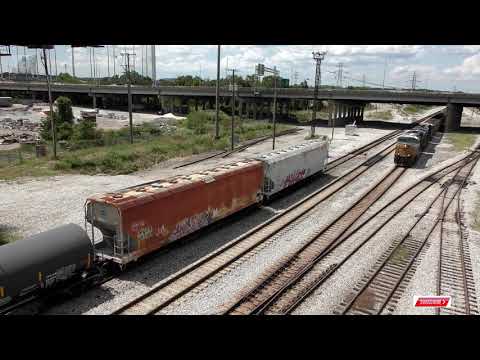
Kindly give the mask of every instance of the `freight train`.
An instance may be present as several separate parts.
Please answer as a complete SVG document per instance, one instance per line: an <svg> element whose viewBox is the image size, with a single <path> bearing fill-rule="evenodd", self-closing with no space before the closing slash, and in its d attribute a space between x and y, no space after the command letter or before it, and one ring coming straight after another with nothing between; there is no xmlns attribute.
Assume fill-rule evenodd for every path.
<svg viewBox="0 0 480 360"><path fill-rule="evenodd" d="M329 144L326 137L301 144L192 174L154 181L107 193L89 197L85 204L85 230L78 225L70 224L0 247L0 309L34 296L39 292L68 287L72 284L94 283L101 280L112 267L123 269L128 264L171 243L252 205L259 204L270 197L315 174L323 172L327 164ZM95 239L95 228L102 233L102 239ZM87 232L87 222L90 228Z"/></svg>
<svg viewBox="0 0 480 360"><path fill-rule="evenodd" d="M394 163L399 166L410 167L414 165L423 150L424 150L435 133L439 130L443 123L442 114L439 114L428 119L411 129L406 131L397 139L394 156Z"/></svg>

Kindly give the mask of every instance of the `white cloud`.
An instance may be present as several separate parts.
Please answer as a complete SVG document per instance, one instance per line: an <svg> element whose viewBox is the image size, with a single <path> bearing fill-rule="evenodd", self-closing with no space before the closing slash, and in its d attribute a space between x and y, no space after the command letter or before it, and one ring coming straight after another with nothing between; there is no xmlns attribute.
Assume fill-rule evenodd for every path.
<svg viewBox="0 0 480 360"><path fill-rule="evenodd" d="M480 53L471 56L463 60L463 62L461 65L448 68L444 70L444 73L454 76L458 78L470 80L472 79L472 77L480 75Z"/></svg>

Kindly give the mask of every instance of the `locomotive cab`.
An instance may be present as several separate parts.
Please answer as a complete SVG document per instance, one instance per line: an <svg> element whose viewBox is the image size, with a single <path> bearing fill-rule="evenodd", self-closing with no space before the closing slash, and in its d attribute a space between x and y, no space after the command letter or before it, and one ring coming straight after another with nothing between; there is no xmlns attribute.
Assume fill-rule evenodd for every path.
<svg viewBox="0 0 480 360"><path fill-rule="evenodd" d="M421 143L420 142L420 138L412 133L406 134L398 138L395 150L394 160L396 165L405 166L410 166L414 164L417 159L420 152Z"/></svg>

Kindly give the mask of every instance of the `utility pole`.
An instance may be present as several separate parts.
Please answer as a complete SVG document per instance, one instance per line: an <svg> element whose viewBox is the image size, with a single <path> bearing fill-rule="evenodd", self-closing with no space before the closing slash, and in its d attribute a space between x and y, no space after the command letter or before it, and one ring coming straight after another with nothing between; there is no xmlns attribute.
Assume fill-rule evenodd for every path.
<svg viewBox="0 0 480 360"><path fill-rule="evenodd" d="M276 122L277 102L277 75L278 73L275 66L274 68L274 102L273 121L273 135L272 146L272 150L275 150L276 130Z"/></svg>
<svg viewBox="0 0 480 360"><path fill-rule="evenodd" d="M142 76L145 76L144 69L144 63L145 59L144 54L144 50L145 46L142 45L141 48L141 72Z"/></svg>
<svg viewBox="0 0 480 360"><path fill-rule="evenodd" d="M113 73L115 77L116 74L116 62L115 49L115 45L113 45Z"/></svg>
<svg viewBox="0 0 480 360"><path fill-rule="evenodd" d="M40 74L39 71L39 56L38 49L35 49L36 63L36 68L37 78L38 78Z"/></svg>
<svg viewBox="0 0 480 360"><path fill-rule="evenodd" d="M125 52L126 53L121 53L121 55L126 57L125 58L126 61L124 66L126 71L128 82L128 107L129 115L130 137L130 143L133 144L133 129L132 108L132 101L131 86L131 82L130 61L130 56L135 56L135 53L129 53Z"/></svg>
<svg viewBox="0 0 480 360"><path fill-rule="evenodd" d="M43 52L44 62L45 72L47 80L48 93L49 99L50 114L52 131L53 145L53 150L54 156L53 156L55 160L57 159L56 142L56 131L55 116L53 111L53 107L51 91L50 76L48 70L47 60L46 55L46 50L47 49L43 48Z"/></svg>
<svg viewBox="0 0 480 360"><path fill-rule="evenodd" d="M156 87L156 60L155 45L151 45L151 49L152 65L152 86L155 87Z"/></svg>
<svg viewBox="0 0 480 360"><path fill-rule="evenodd" d="M219 93L220 73L220 61L221 45L218 45L217 54L217 72L216 93L216 108L215 129L215 139L219 139Z"/></svg>
<svg viewBox="0 0 480 360"><path fill-rule="evenodd" d="M17 64L17 74L21 73L20 72L20 64L18 52L18 46L15 46L16 50Z"/></svg>
<svg viewBox="0 0 480 360"><path fill-rule="evenodd" d="M318 52L312 52L313 58L315 60L316 64L315 86L314 91L314 96L312 116L311 135L312 139L315 135L315 123L316 119L317 101L318 94L319 88L321 84L321 62L324 58L326 54L326 51L322 52L316 51Z"/></svg>
<svg viewBox="0 0 480 360"><path fill-rule="evenodd" d="M145 50L146 66L145 73L147 74L149 73L148 60L148 46L145 46Z"/></svg>
<svg viewBox="0 0 480 360"><path fill-rule="evenodd" d="M362 82L363 84L363 88L367 87L366 86L366 81L365 74L363 74Z"/></svg>
<svg viewBox="0 0 480 360"><path fill-rule="evenodd" d="M26 48L24 45L24 65L25 69L23 70L25 70L24 75L25 73L25 80L27 80L27 59Z"/></svg>
<svg viewBox="0 0 480 360"><path fill-rule="evenodd" d="M75 77L76 77L75 72L75 66L74 55L74 51L75 47L73 46L71 46L71 50L72 54L71 58L72 62L72 76Z"/></svg>
<svg viewBox="0 0 480 360"><path fill-rule="evenodd" d="M385 58L385 62L384 69L383 79L382 88L384 89L385 87L386 70L387 68L387 58Z"/></svg>
<svg viewBox="0 0 480 360"><path fill-rule="evenodd" d="M54 47L54 53L55 69L55 75L57 78L58 74L57 60L56 55L56 50Z"/></svg>
<svg viewBox="0 0 480 360"><path fill-rule="evenodd" d="M231 71L232 73L232 83L231 87L232 93L232 108L231 127L231 150L235 149L234 148L234 123L236 99L235 98L235 90L236 92L235 85L235 71L237 71L237 69L231 69L227 68L226 71Z"/></svg>
<svg viewBox="0 0 480 360"><path fill-rule="evenodd" d="M52 70L51 55L51 49L49 49L48 52L48 58L50 71L50 75L53 71Z"/></svg>
<svg viewBox="0 0 480 360"><path fill-rule="evenodd" d="M107 55L107 75L110 80L110 62L109 58L110 60L109 51L109 47L110 46L106 45Z"/></svg>
<svg viewBox="0 0 480 360"><path fill-rule="evenodd" d="M54 47L51 45L30 45L27 47L36 49L41 48L43 53L43 64L45 69L45 73L47 82L48 96L49 98L50 116L52 132L53 146L53 157L56 161L57 158L56 143L56 130L55 119L53 110L53 106L51 90L50 76L48 71L49 65L48 67L47 53L46 49L50 49Z"/></svg>
<svg viewBox="0 0 480 360"><path fill-rule="evenodd" d="M272 147L274 151L275 148L276 134L276 117L277 105L276 107L277 99L277 77L279 73L275 66L272 70L272 68L265 67L264 64L258 64L255 69L256 69L256 74L258 77L263 76L265 72L270 73L272 73L274 78L274 100L273 121Z"/></svg>

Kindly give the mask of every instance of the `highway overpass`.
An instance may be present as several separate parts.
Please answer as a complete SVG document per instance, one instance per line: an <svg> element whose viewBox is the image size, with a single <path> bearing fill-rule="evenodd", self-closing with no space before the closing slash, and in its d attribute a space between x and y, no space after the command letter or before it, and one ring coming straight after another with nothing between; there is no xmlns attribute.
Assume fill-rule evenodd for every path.
<svg viewBox="0 0 480 360"><path fill-rule="evenodd" d="M363 121L363 108L366 103L383 103L441 105L447 105L447 129L456 129L460 127L461 117L463 107L480 107L480 94L470 94L459 92L434 92L399 90L378 90L322 89L318 91L318 99L333 101L335 105L333 117L338 125L351 120ZM197 101L201 102L204 108L206 103L211 105L216 93L215 87L163 86L156 87L138 86L132 86L131 90L133 95L162 99L167 98L194 99L197 107ZM257 118L257 110L266 114L271 110L274 93L273 89L267 88L250 88L238 88L236 109L241 115L245 110L248 116L251 111ZM81 94L93 97L94 108L97 98L110 97L125 98L127 94L127 85L118 85L100 86L54 83L51 88L55 97L61 94ZM47 87L44 82L20 82L0 81L0 92L4 94L26 93L46 95ZM277 95L280 114L286 106L288 113L288 101L293 100L312 100L314 95L313 88L278 88ZM220 88L221 102L229 101L232 92L227 88Z"/></svg>
<svg viewBox="0 0 480 360"><path fill-rule="evenodd" d="M354 101L358 102L427 104L434 105L458 104L464 106L480 107L480 94L470 94L458 92L434 92L391 90L361 90L339 89L325 90L321 89L318 93L318 99L323 100ZM159 96L208 97L215 97L215 87L162 86L156 88L141 86L132 86L132 95ZM52 84L52 91L60 93L77 93L103 95L127 95L127 86L114 85L104 86L61 84ZM47 87L45 83L25 82L12 82L0 81L0 91L47 92ZM278 99L313 99L313 89L287 88L278 88L277 93ZM265 88L249 88L239 88L237 94L238 98L258 98L273 99L273 89ZM228 88L220 88L220 96L225 97L232 95Z"/></svg>

